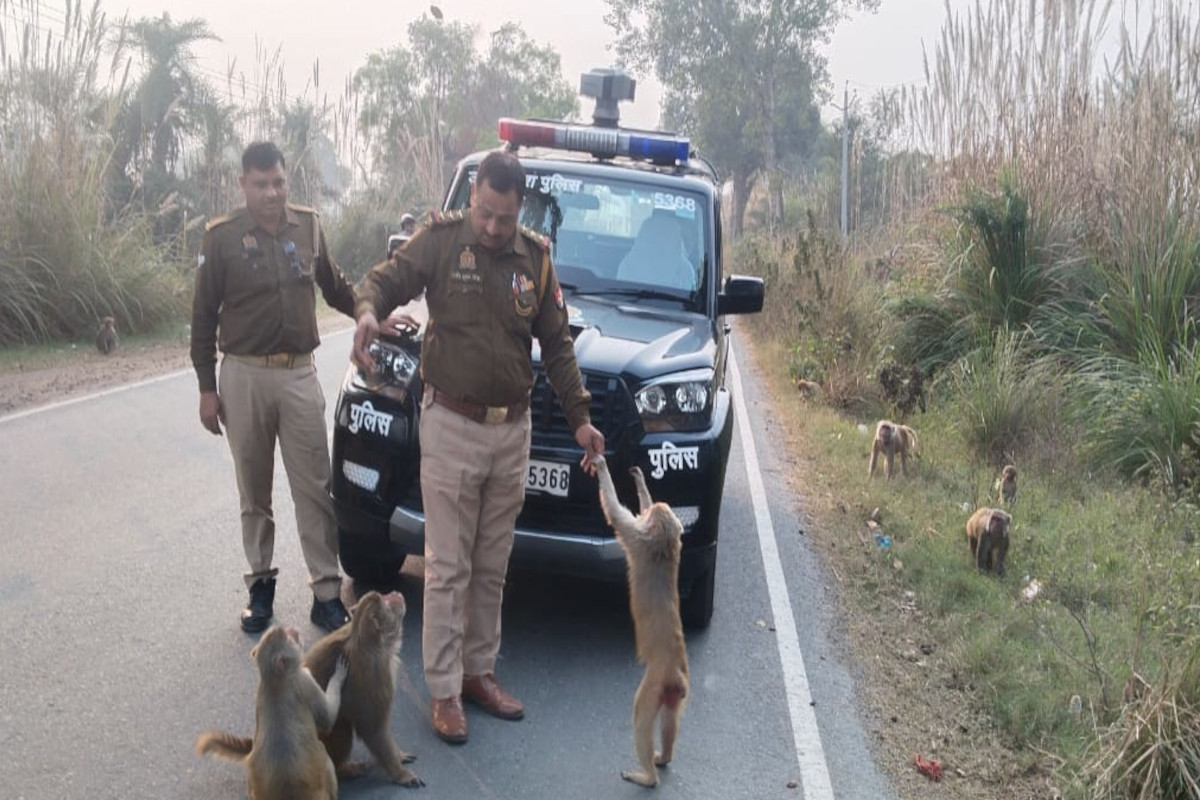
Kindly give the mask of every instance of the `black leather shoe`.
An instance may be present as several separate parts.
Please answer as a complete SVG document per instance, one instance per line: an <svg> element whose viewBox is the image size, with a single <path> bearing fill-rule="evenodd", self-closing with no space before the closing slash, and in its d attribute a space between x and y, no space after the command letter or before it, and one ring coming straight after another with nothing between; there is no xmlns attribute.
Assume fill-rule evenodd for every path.
<svg viewBox="0 0 1200 800"><path fill-rule="evenodd" d="M315 597L310 615L311 622L328 632L332 632L349 622L350 617L340 598L336 597L326 601L319 601Z"/></svg>
<svg viewBox="0 0 1200 800"><path fill-rule="evenodd" d="M264 631L273 615L273 605L276 583L275 579L258 579L249 589L249 603L242 613L241 620L241 628L248 633L256 633Z"/></svg>

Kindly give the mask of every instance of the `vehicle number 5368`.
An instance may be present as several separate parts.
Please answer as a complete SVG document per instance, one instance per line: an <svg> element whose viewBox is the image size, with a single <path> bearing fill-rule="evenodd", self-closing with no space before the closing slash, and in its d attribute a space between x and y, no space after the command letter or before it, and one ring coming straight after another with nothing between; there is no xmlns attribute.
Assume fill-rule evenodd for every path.
<svg viewBox="0 0 1200 800"><path fill-rule="evenodd" d="M530 459L528 466L526 485L526 492L545 493L564 497L568 495L570 472L570 465Z"/></svg>

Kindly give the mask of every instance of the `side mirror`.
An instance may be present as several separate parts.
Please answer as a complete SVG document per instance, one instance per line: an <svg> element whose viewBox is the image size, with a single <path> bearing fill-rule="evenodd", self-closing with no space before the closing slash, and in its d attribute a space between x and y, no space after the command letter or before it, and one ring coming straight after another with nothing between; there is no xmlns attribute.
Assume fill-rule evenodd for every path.
<svg viewBox="0 0 1200 800"><path fill-rule="evenodd" d="M718 295L717 315L756 313L762 310L764 298L764 286L762 278L733 275L726 278L722 291Z"/></svg>

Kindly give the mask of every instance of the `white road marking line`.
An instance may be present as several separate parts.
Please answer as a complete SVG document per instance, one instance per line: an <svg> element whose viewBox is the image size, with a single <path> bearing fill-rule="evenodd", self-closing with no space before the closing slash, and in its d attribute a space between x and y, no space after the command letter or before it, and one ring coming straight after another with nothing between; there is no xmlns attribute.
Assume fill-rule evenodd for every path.
<svg viewBox="0 0 1200 800"><path fill-rule="evenodd" d="M776 633L795 748L800 770L801 783L805 800L832 800L834 796L816 719L792 609L759 465L753 434L745 404L737 362L731 345L729 352L730 377L737 421L746 465L747 475Z"/></svg>
<svg viewBox="0 0 1200 800"><path fill-rule="evenodd" d="M195 373L191 367L139 381L113 387L93 393L19 411L0 417L0 425L38 414L51 411L118 393L139 388L175 378L180 376ZM322 336L326 339L353 331L354 327L347 327L328 332Z"/></svg>
<svg viewBox="0 0 1200 800"><path fill-rule="evenodd" d="M0 416L0 425L38 414L55 410L96 399L195 373L191 368L179 370L152 378L121 385L93 393L23 410L4 416Z"/></svg>

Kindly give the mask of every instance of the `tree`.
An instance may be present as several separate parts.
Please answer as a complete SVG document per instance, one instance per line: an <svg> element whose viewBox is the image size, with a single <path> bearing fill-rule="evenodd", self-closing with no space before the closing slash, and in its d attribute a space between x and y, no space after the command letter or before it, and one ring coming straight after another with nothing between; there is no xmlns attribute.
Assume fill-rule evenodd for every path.
<svg viewBox="0 0 1200 800"><path fill-rule="evenodd" d="M732 140L747 140L756 151L769 185L769 222L779 224L783 214L780 164L788 149L802 143L803 138L790 142L780 135L785 130L803 131L814 118L809 108L825 86L825 61L816 49L852 9L875 9L880 0L607 0L606 22L618 33L617 52L634 70L652 70L667 90L674 113L691 119L698 127L687 131L718 160L724 160L718 149ZM735 187L746 184L747 153L739 152L732 158Z"/></svg>
<svg viewBox="0 0 1200 800"><path fill-rule="evenodd" d="M495 122L501 116L566 116L578 110L573 91L562 75L559 56L551 47L535 44L516 23L508 23L491 34L486 54L475 48L476 27L425 15L408 26L409 47L402 45L368 56L367 63L354 74L353 85L358 101L358 127L367 144L371 164L361 165L361 176L377 186L377 192L385 201L411 207L437 204L451 168L458 159L496 141Z"/></svg>
<svg viewBox="0 0 1200 800"><path fill-rule="evenodd" d="M120 206L140 198L142 208L157 211L172 205L171 200L179 191L179 178L176 173L186 136L196 128L194 114L204 93L204 81L195 73L191 48L196 42L217 39L203 19L192 19L176 24L165 11L161 18L145 18L131 24L122 23L117 44L118 56L130 49L137 49L144 70L116 120L114 159L112 163L113 188Z"/></svg>

